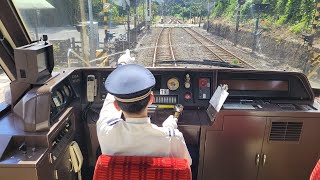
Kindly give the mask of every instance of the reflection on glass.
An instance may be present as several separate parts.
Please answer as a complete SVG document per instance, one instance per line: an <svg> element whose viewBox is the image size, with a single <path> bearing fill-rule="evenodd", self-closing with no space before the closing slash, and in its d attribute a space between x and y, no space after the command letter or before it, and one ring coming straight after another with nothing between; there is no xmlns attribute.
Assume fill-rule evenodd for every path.
<svg viewBox="0 0 320 180"><path fill-rule="evenodd" d="M1 67L0 68L0 103L4 102L5 100L5 95L6 97L5 91L9 89L10 85L10 80L5 73Z"/></svg>
<svg viewBox="0 0 320 180"><path fill-rule="evenodd" d="M295 71L304 73L308 78L312 86L320 89L320 61L316 52L320 52L317 48L308 51L308 46L318 47L318 40L312 41L312 23L316 6L313 1L304 0L294 3L290 1L270 1L270 3L259 3L255 1L240 1L233 0L228 3L221 0L195 1L180 1L158 0L154 1L138 0L133 1L103 0L68 0L64 1L56 0L13 0L28 30L33 41L40 38L42 34L47 34L50 42L54 45L55 63L55 71L60 71L67 67L73 67L116 66L117 61L127 48L131 50L131 56L135 57L137 63L147 66L169 66L210 67L218 66L234 68L239 67L268 70ZM223 55L222 50L216 49L217 44L234 55ZM190 27L206 37L202 37L191 32ZM204 38L209 39L215 43L210 42ZM216 55L209 51L215 51Z"/></svg>
<svg viewBox="0 0 320 180"><path fill-rule="evenodd" d="M47 61L46 56L46 52L44 52L37 55L37 61L38 71L39 73L45 70L46 70L47 66L46 63Z"/></svg>

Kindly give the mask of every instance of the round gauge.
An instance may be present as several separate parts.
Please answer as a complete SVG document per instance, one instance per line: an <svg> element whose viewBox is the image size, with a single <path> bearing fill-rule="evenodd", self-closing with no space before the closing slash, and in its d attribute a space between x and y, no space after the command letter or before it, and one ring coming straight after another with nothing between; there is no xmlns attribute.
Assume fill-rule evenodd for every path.
<svg viewBox="0 0 320 180"><path fill-rule="evenodd" d="M179 87L179 80L176 78L172 78L167 81L167 85L168 89L174 91L178 89Z"/></svg>
<svg viewBox="0 0 320 180"><path fill-rule="evenodd" d="M70 88L66 85L64 85L63 88L65 93L68 98L71 94Z"/></svg>
<svg viewBox="0 0 320 180"><path fill-rule="evenodd" d="M57 92L56 91L57 97L60 102L60 104L63 104L64 102L64 97L62 93L63 92L58 91Z"/></svg>
<svg viewBox="0 0 320 180"><path fill-rule="evenodd" d="M59 107L63 105L64 101L64 97L61 91L56 91L55 95L52 99L54 104L55 104L56 107Z"/></svg>
<svg viewBox="0 0 320 180"><path fill-rule="evenodd" d="M191 85L190 82L185 82L185 84L184 84L186 89L189 89Z"/></svg>

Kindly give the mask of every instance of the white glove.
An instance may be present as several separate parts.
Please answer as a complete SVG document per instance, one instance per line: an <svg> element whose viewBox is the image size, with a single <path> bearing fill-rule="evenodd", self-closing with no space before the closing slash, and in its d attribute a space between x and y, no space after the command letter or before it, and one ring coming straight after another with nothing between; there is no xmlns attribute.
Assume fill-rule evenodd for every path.
<svg viewBox="0 0 320 180"><path fill-rule="evenodd" d="M170 115L162 124L163 127L172 127L173 129L177 129L177 123L178 119L173 117L173 115Z"/></svg>
<svg viewBox="0 0 320 180"><path fill-rule="evenodd" d="M135 62L135 57L131 57L130 55L130 51L131 50L127 49L125 54L121 55L121 56L118 60L118 64L134 64Z"/></svg>

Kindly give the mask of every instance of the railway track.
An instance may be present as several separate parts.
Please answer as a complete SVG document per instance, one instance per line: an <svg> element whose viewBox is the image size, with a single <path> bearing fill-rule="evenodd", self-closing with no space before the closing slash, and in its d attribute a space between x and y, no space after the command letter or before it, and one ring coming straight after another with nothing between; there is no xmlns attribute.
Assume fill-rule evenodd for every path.
<svg viewBox="0 0 320 180"><path fill-rule="evenodd" d="M212 58L213 56L212 60L218 60L232 64L238 65L245 68L254 68L254 67L245 61L229 51L217 44L215 42L208 38L204 36L198 32L191 28L183 28L183 29L206 49L207 53L211 53Z"/></svg>
<svg viewBox="0 0 320 180"><path fill-rule="evenodd" d="M185 31L203 47L204 56L209 57L208 59L215 61L219 61L234 65L237 65L244 68L256 69L244 60L240 58L236 55L232 53L208 38L191 28L181 28ZM176 57L174 53L174 45L172 45L171 34L173 28L162 28L156 40L154 49L153 54L152 66L155 67L158 65L165 66L173 66L171 65L177 66L177 62ZM182 23L177 20L171 19L170 18L169 23Z"/></svg>
<svg viewBox="0 0 320 180"><path fill-rule="evenodd" d="M162 28L158 36L156 41L153 55L153 59L152 66L155 67L158 62L161 61L161 66L172 66L174 63L174 66L177 66L175 59L175 56L173 52L173 48L171 42L171 34L172 28ZM172 65L172 61L174 62ZM168 63L165 62L168 61Z"/></svg>

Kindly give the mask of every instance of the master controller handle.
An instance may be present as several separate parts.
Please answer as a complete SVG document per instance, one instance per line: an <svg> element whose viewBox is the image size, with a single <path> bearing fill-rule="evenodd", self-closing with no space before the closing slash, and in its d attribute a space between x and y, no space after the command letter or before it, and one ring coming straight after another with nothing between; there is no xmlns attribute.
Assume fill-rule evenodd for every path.
<svg viewBox="0 0 320 180"><path fill-rule="evenodd" d="M179 104L176 104L174 107L175 113L174 114L174 118L177 118L178 119L183 110L184 106L183 108L183 105Z"/></svg>

